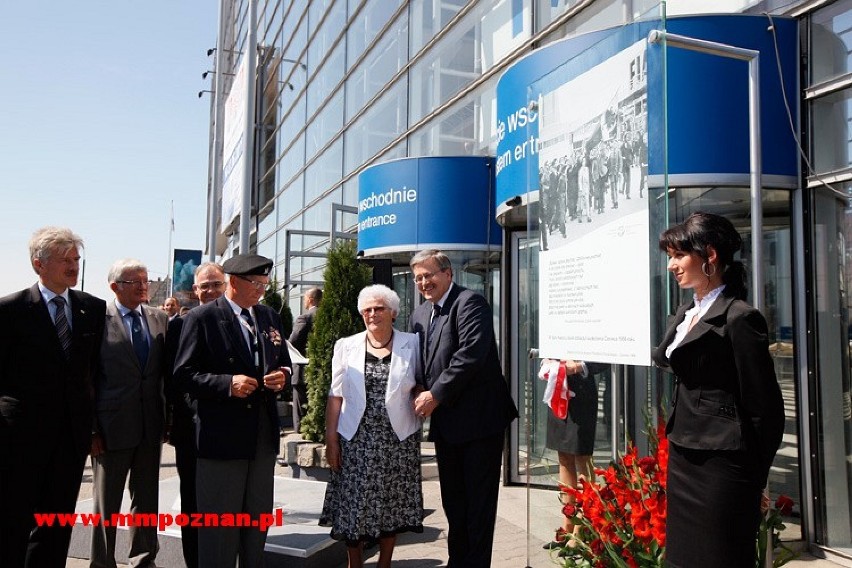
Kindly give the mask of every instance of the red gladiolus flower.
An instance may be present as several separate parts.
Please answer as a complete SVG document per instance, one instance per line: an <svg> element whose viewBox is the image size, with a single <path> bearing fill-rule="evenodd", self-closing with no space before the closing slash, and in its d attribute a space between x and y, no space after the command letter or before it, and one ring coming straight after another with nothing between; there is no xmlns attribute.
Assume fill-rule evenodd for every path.
<svg viewBox="0 0 852 568"><path fill-rule="evenodd" d="M779 511L782 516L790 516L794 505L794 501L789 497L782 494L777 499L775 503L775 508Z"/></svg>
<svg viewBox="0 0 852 568"><path fill-rule="evenodd" d="M651 456L645 456L639 460L639 467L644 475L651 475L656 467L657 462L655 457Z"/></svg>

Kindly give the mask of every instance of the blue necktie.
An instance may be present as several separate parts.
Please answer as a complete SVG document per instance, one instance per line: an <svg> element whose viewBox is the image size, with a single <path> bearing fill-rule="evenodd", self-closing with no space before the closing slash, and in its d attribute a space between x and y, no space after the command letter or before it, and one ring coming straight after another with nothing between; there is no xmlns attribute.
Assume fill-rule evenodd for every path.
<svg viewBox="0 0 852 568"><path fill-rule="evenodd" d="M56 296L51 301L54 305L56 309L55 324L60 343L65 354L69 360L71 355L72 337L70 327L65 310L66 300L61 296Z"/></svg>
<svg viewBox="0 0 852 568"><path fill-rule="evenodd" d="M133 347L142 369L144 369L146 365L149 352L149 345L142 326L140 314L134 310L128 314L131 318L131 339Z"/></svg>

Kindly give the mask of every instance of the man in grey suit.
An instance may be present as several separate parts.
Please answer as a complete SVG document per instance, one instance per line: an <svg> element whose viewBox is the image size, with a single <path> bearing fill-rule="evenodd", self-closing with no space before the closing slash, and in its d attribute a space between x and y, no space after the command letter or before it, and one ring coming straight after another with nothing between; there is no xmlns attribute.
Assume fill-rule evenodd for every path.
<svg viewBox="0 0 852 568"><path fill-rule="evenodd" d="M438 250L424 250L414 256L410 262L415 282L425 300L412 314L411 331L420 334L424 357L424 389L414 401L415 411L421 417L431 416L429 439L435 443L442 502L449 524L448 537L449 568L486 568L490 566L503 450L507 426L518 414L502 372L494 336L492 313L487 301L481 294L454 284L450 259Z"/></svg>
<svg viewBox="0 0 852 568"><path fill-rule="evenodd" d="M160 457L165 425L163 384L165 367L165 337L168 323L166 314L160 310L148 307L148 275L146 267L138 261L126 259L113 263L108 278L116 299L107 305L104 334L100 357L100 368L95 381L96 424L92 444L94 480L94 512L107 519L120 511L123 490L129 474L130 514L156 514L158 510L158 488ZM156 526L130 527L131 545L129 554L130 565L134 567L154 567L158 548ZM90 568L115 568L115 549L116 527L102 525L93 529Z"/></svg>
<svg viewBox="0 0 852 568"><path fill-rule="evenodd" d="M308 337L312 329L317 310L322 297L322 289L314 287L305 292L304 303L305 312L297 317L289 341L302 355L307 356ZM297 434L300 430L300 422L306 410L308 402L306 384L304 375L305 365L296 365L291 382L292 390L293 429Z"/></svg>

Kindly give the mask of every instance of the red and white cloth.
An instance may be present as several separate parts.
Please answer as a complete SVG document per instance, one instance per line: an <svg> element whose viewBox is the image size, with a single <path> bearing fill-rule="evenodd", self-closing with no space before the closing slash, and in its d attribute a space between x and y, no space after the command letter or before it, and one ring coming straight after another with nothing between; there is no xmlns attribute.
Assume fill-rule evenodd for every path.
<svg viewBox="0 0 852 568"><path fill-rule="evenodd" d="M543 359L538 375L540 379L547 381L543 398L543 402L548 405L555 416L560 419L564 419L567 417L570 398L577 395L569 389L567 377L568 377L567 366L567 362L553 359Z"/></svg>

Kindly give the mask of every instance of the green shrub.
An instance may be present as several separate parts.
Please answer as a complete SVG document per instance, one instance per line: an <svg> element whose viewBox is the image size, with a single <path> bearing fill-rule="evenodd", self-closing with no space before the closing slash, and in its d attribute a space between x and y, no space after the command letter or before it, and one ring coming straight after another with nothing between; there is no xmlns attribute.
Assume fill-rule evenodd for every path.
<svg viewBox="0 0 852 568"><path fill-rule="evenodd" d="M337 242L329 249L326 268L323 273L323 297L318 309L314 325L308 340L308 353L309 363L306 369L306 380L309 401L307 413L301 423L301 434L306 440L323 443L325 431L325 412L328 393L331 381L331 366L334 344L339 339L363 331L363 322L357 310L357 297L362 288L370 283L369 269L357 261L355 241Z"/></svg>
<svg viewBox="0 0 852 568"><path fill-rule="evenodd" d="M265 290L263 298L261 298L260 303L269 307L279 314L281 318L282 328L280 332L285 339L292 333L293 319L292 312L287 304L283 300L282 296L279 290L279 282L273 277L269 282Z"/></svg>

